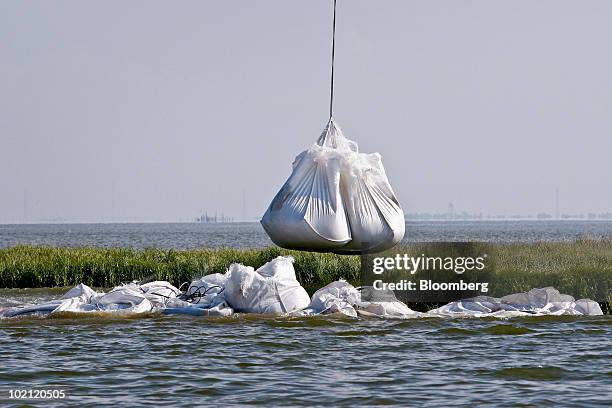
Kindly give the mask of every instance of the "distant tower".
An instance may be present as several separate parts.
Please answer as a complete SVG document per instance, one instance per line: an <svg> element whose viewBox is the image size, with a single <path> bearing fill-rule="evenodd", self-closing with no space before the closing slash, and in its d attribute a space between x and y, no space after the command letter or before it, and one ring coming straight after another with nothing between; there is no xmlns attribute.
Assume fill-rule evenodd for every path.
<svg viewBox="0 0 612 408"><path fill-rule="evenodd" d="M559 190L557 187L555 190L555 217L558 221L560 218L559 199Z"/></svg>
<svg viewBox="0 0 612 408"><path fill-rule="evenodd" d="M454 219L454 206L452 202L451 201L448 205L448 211L449 217L450 219Z"/></svg>

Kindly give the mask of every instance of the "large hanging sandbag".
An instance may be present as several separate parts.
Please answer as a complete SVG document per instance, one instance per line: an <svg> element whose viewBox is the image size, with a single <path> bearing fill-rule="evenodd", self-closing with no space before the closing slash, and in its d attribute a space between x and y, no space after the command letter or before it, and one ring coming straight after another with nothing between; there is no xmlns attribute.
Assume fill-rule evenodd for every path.
<svg viewBox="0 0 612 408"><path fill-rule="evenodd" d="M374 252L390 248L402 239L405 231L404 214L389 183L379 153L369 154L359 153L357 144L345 137L335 122L331 119L316 144L297 156L293 164L292 174L275 197L261 220L263 227L275 244L285 248L312 251L332 252L344 254Z"/></svg>

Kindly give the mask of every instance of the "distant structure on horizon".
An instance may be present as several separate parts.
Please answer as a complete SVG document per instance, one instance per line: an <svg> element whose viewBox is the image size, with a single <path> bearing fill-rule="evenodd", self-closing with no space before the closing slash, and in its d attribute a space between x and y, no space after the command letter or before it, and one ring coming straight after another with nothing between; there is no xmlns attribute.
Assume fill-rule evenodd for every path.
<svg viewBox="0 0 612 408"><path fill-rule="evenodd" d="M497 214L469 213L464 211L455 213L452 218L448 212L440 213L406 213L405 219L412 221L425 221L429 220L436 221L447 221L454 220L461 221L472 220L476 221L483 220L556 220L551 213L541 212L535 215L523 215L517 214L511 215ZM560 214L558 220L612 220L612 212L599 213L599 214L591 212L587 214Z"/></svg>
<svg viewBox="0 0 612 408"><path fill-rule="evenodd" d="M230 223L235 221L232 217L226 217L222 212L220 216L219 217L216 211L214 215L215 216L210 216L206 213L208 212L203 212L203 214L195 219L195 222L202 223Z"/></svg>
<svg viewBox="0 0 612 408"><path fill-rule="evenodd" d="M446 212L439 212L435 213L423 212L405 213L405 220L420 221L425 221L429 220L436 221L449 221L454 220L461 221L498 220L523 220L527 221L532 220L612 220L612 212L604 212L598 213L590 212L587 214L582 213L570 214L561 213L560 208L560 201L559 188L555 187L554 216L547 212L540 212L536 214L513 214L509 215L501 214L484 214L481 212L458 211L453 202L448 202Z"/></svg>

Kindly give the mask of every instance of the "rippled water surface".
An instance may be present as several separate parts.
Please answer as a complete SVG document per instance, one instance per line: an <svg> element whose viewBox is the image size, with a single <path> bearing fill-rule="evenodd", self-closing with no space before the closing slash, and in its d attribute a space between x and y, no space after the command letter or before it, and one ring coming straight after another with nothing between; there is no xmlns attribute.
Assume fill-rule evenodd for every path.
<svg viewBox="0 0 612 408"><path fill-rule="evenodd" d="M228 318L161 316L109 318L103 316L2 319L0 323L0 404L17 402L8 400L9 389L64 389L69 400L25 401L47 406L80 405L228 405L260 404L269 405L312 405L387 404L403 406L609 406L612 399L612 316L590 317L535 317L504 320L427 318L404 321L356 320L333 317L292 318L238 315ZM0 225L0 247L21 244L64 246L103 246L185 248L208 246L260 247L272 244L257 223L245 224L150 224ZM565 241L587 236L612 236L612 222L416 222L407 224L407 241ZM60 297L66 289L0 289L0 307L39 302Z"/></svg>
<svg viewBox="0 0 612 408"><path fill-rule="evenodd" d="M204 224L190 223L166 224L158 224L42 224L20 225L0 225L0 247L24 244L59 246L79 246L130 247L139 248L154 247L182 249L186 248L213 247L257 248L273 245L259 223ZM463 221L441 222L423 221L407 223L404 242L463 241L513 242L546 241L570 241L586 237L612 237L612 221Z"/></svg>
<svg viewBox="0 0 612 408"><path fill-rule="evenodd" d="M358 320L329 317L292 318L237 315L229 318L201 318L176 316L128 318L68 318L0 320L0 380L1 400L6 401L8 387L64 389L69 399L94 405L123 403L130 406L171 404L190 405L224 404L307 405L390 404L406 406L486 405L523 406L607 406L612 398L611 336L612 321L610 317L535 317L505 320L428 318L404 321ZM56 399L45 404L62 405L62 401Z"/></svg>

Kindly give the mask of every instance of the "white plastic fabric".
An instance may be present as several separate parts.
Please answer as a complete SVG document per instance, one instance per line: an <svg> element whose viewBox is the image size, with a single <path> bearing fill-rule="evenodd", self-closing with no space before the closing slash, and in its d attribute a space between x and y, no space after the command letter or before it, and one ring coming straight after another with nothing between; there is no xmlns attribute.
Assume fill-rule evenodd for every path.
<svg viewBox="0 0 612 408"><path fill-rule="evenodd" d="M421 313L413 311L404 304L396 299L392 292L384 292L384 299L373 301L362 301L362 295L360 291L345 281L341 280L332 283L318 290L313 296L308 308L300 313L302 315L309 315L338 313L352 317L365 316L372 317L396 319L403 319L419 317Z"/></svg>
<svg viewBox="0 0 612 408"><path fill-rule="evenodd" d="M190 303L177 298L181 291L166 281L156 281L140 285L134 283L118 286L107 293L97 292L85 285L81 284L71 289L60 299L37 305L30 305L13 308L0 312L0 316L9 317L31 314L82 313L98 313L120 315L150 313L179 314L185 314L215 316L229 316L234 312L225 302L223 297L212 294L206 296L198 303Z"/></svg>
<svg viewBox="0 0 612 408"><path fill-rule="evenodd" d="M118 286L107 293L97 292L83 284L70 289L62 298L36 305L24 305L0 310L0 317L13 317L30 314L79 313L99 313L117 315L148 313L183 314L202 316L230 316L236 311L248 313L273 314L286 314L304 316L335 313L356 318L360 316L393 319L403 319L421 317L487 317L506 318L520 316L566 315L591 316L603 314L598 303L587 299L576 300L571 296L562 294L552 287L534 289L528 292L514 294L499 298L481 296L451 303L426 313L415 312L395 297L392 291L373 291L372 287L364 287L359 290L343 280L334 282L316 291L311 300L296 278L292 257L277 257L257 270L240 264L232 264L226 274L211 274L194 281L187 290L186 294L203 293L195 303L180 299L181 292L168 282L162 281L151 282L141 285L134 283Z"/></svg>
<svg viewBox="0 0 612 408"><path fill-rule="evenodd" d="M270 314L283 314L303 309L311 302L308 294L297 280L293 266L294 258L280 256L260 267L256 272L252 267L232 263L226 275L227 279L223 293L228 304L236 310L249 313Z"/></svg>
<svg viewBox="0 0 612 408"><path fill-rule="evenodd" d="M348 316L355 317L362 316L392 319L403 319L419 317L491 317L504 318L524 316L563 315L581 315L586 316L603 315L598 303L587 299L575 300L572 296L561 294L555 289L551 287L534 289L528 292L509 295L501 298L483 296L450 303L437 309L432 310L426 313L420 313L412 310L406 305L396 299L392 292L375 291L373 295L381 297L375 301L362 301L362 293L345 281L336 281L315 292L309 306L298 314L307 315L338 313ZM371 287L366 287L361 290L371 290Z"/></svg>
<svg viewBox="0 0 612 408"><path fill-rule="evenodd" d="M185 293L192 295L197 292L204 294L198 301L197 305L201 309L214 309L218 308L227 309L232 309L226 303L224 290L227 279L226 274L212 273L192 282ZM188 306L189 302L182 301L178 299L173 299L167 306L177 307L178 308Z"/></svg>
<svg viewBox="0 0 612 408"><path fill-rule="evenodd" d="M529 292L519 293L497 298L482 296L450 303L437 309L431 311L427 314L434 316L465 317L508 317L538 315L602 315L603 313L598 303L587 299L575 300L572 296L561 294L553 287L531 289Z"/></svg>
<svg viewBox="0 0 612 408"><path fill-rule="evenodd" d="M332 283L316 291L313 295L311 301L304 314L318 314L341 313L348 316L357 317L357 312L354 305L361 300L361 295L357 289L345 281L341 280Z"/></svg>
<svg viewBox="0 0 612 408"><path fill-rule="evenodd" d="M379 154L359 153L357 144L346 138L332 118L316 143L296 157L291 175L274 198L260 222L274 243L284 248L310 251L333 252L343 254L374 252L385 250L395 245L403 238L405 230L404 214L388 180Z"/></svg>
<svg viewBox="0 0 612 408"><path fill-rule="evenodd" d="M166 281L155 281L141 285L134 283L119 286L106 293L98 293L82 283L70 290L60 299L38 305L29 305L0 311L0 316L13 317L26 314L73 313L87 313L91 312L119 314L159 313L168 314L185 314L201 316L231 316L235 310L248 313L273 314L283 314L304 309L310 302L310 298L296 278L292 257L277 257L257 270L240 264L232 264L226 274L210 274L192 282L186 292L187 296L198 292L204 296L197 297L197 302L190 302L179 297L181 291Z"/></svg>

